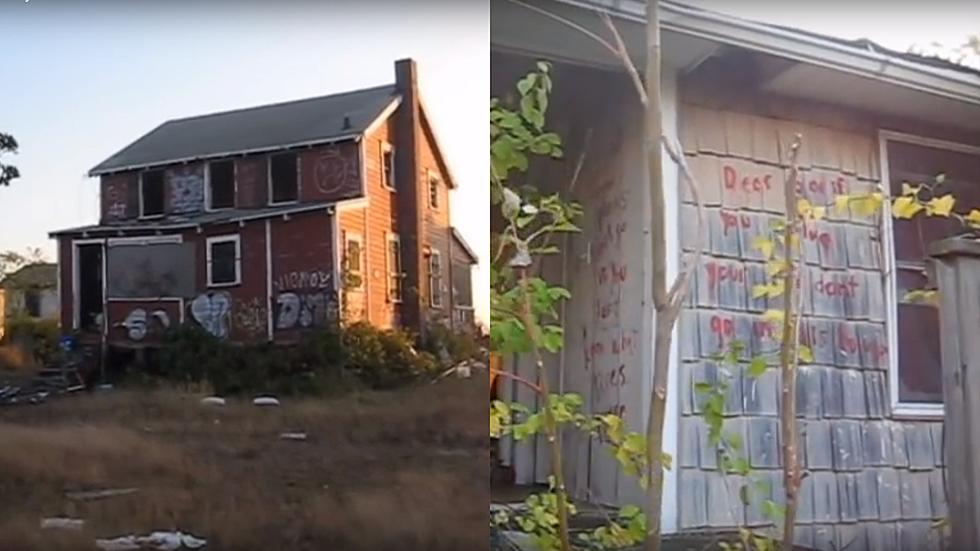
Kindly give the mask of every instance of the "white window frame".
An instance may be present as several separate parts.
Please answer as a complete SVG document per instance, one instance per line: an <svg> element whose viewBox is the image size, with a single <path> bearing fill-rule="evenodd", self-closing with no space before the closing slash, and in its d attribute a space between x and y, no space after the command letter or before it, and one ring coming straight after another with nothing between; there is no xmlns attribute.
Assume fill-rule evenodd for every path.
<svg viewBox="0 0 980 551"><path fill-rule="evenodd" d="M888 158L888 142L898 142L978 156L980 160L980 147L893 131L881 130L879 134L879 155L881 186L889 200L883 203L883 226L882 230L885 247L884 263L887 276L887 331L889 352L888 383L891 409L893 417L935 419L944 417L944 404L917 402L904 402L900 400L899 393L898 322L897 266L890 198L891 189Z"/></svg>
<svg viewBox="0 0 980 551"><path fill-rule="evenodd" d="M393 145L389 142L381 142L380 149L380 169L382 184L385 188L391 191L397 191L396 166L396 151ZM391 152L391 163L390 178L386 175L385 168L385 155Z"/></svg>
<svg viewBox="0 0 980 551"><path fill-rule="evenodd" d="M431 170L427 170L427 186L426 190L428 207L434 210L439 210L440 206L440 186L442 181L438 174ZM433 186L435 186L435 201L433 204Z"/></svg>
<svg viewBox="0 0 980 551"><path fill-rule="evenodd" d="M365 255L363 235L357 232L344 232L344 259L345 267L350 273L358 276L360 284L351 288L355 289L362 289L365 285L364 267ZM350 250L349 245L352 241L358 243L359 253L359 258L360 270L356 271L350 270L349 266Z"/></svg>
<svg viewBox="0 0 980 551"><path fill-rule="evenodd" d="M403 288L403 275L402 270L404 263L400 246L400 236L395 233L388 233L386 237L385 262L386 268L386 292L387 300L392 303L401 303L403 300L404 289ZM398 257L401 265L395 271L391 264L391 246L393 243L398 245L399 254ZM392 279L398 277L398 297L393 295Z"/></svg>
<svg viewBox="0 0 980 551"><path fill-rule="evenodd" d="M138 186L139 219L146 220L150 220L164 217L166 213L166 169L153 169L151 170L144 170L139 173ZM162 175L162 186L163 200L162 211L157 214L152 214L148 215L144 214L144 196L143 192L144 180L144 175L148 172L160 172Z"/></svg>
<svg viewBox="0 0 980 551"><path fill-rule="evenodd" d="M301 189L301 173L300 169L301 163L301 156L296 151L281 151L267 156L266 160L267 170L267 205L274 206L295 204L299 202ZM278 202L274 201L273 189L272 166L273 157L290 154L295 156L296 165L295 169L296 175L296 199Z"/></svg>
<svg viewBox="0 0 980 551"><path fill-rule="evenodd" d="M205 211L212 212L230 210L237 207L238 186L237 183L237 171L238 163L233 159L207 161L205 168L205 185L204 189L205 197ZM233 203L231 207L226 207L216 208L212 206L212 192L211 165L214 163L222 163L224 162L231 162L233 167Z"/></svg>
<svg viewBox="0 0 980 551"><path fill-rule="evenodd" d="M208 237L206 241L207 286L211 288L230 287L240 285L242 277L242 267L241 238L240 234L231 234L227 235ZM235 242L235 279L231 282L225 282L215 283L213 280L213 274L212 270L213 262L212 251L213 245L228 242Z"/></svg>
<svg viewBox="0 0 980 551"><path fill-rule="evenodd" d="M440 250L432 249L429 254L428 267L429 289L429 302L431 307L436 308L442 308L444 304L443 291L443 283L444 267L442 261L442 256ZM438 258L438 271L433 269L433 260ZM439 301L435 300L437 295L435 290L438 290Z"/></svg>

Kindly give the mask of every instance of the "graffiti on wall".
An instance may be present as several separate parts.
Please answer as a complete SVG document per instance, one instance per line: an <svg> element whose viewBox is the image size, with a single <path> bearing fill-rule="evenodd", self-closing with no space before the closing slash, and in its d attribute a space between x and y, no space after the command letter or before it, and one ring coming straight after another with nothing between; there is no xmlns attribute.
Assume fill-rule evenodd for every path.
<svg viewBox="0 0 980 551"><path fill-rule="evenodd" d="M317 289L326 289L331 286L332 276L326 271L318 269L311 270L296 270L285 273L277 277L274 281L275 289L280 290Z"/></svg>
<svg viewBox="0 0 980 551"><path fill-rule="evenodd" d="M134 341L141 341L145 339L148 334L160 334L170 327L171 323L169 316L166 311L159 309L155 310L148 314L146 310L142 308L136 308L129 313L123 322L119 325L125 329L129 338Z"/></svg>
<svg viewBox="0 0 980 551"><path fill-rule="evenodd" d="M265 300L257 297L239 302L234 305L233 321L236 329L250 336L259 336L267 334L267 311Z"/></svg>
<svg viewBox="0 0 980 551"><path fill-rule="evenodd" d="M333 146L326 149L316 157L314 168L314 176L317 188L322 194L333 194L348 189L357 189L360 184L357 164L354 158L343 155L339 146Z"/></svg>
<svg viewBox="0 0 980 551"><path fill-rule="evenodd" d="M230 317L232 302L230 293L223 292L208 292L200 295L191 302L190 309L193 319L214 336L223 339L229 337L230 325Z"/></svg>
<svg viewBox="0 0 980 551"><path fill-rule="evenodd" d="M202 210L204 203L204 187L203 166L183 167L167 171L170 193L170 210L175 213L188 213Z"/></svg>
<svg viewBox="0 0 980 551"><path fill-rule="evenodd" d="M127 187L125 181L117 181L110 180L105 183L103 202L105 206L105 217L108 219L124 219L127 215Z"/></svg>
<svg viewBox="0 0 980 551"><path fill-rule="evenodd" d="M337 304L333 290L329 291L283 292L278 294L276 298L276 329L285 330L299 328L303 329L325 325L329 321L336 319L337 311Z"/></svg>

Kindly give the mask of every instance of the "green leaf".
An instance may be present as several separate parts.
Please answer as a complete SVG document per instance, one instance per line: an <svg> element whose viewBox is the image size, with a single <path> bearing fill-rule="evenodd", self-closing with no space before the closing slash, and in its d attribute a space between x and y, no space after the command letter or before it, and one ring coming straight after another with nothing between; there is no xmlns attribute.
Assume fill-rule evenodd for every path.
<svg viewBox="0 0 980 551"><path fill-rule="evenodd" d="M801 345L798 350L798 356L799 360L805 363L814 363L814 355L812 350L810 347Z"/></svg>
<svg viewBox="0 0 980 551"><path fill-rule="evenodd" d="M753 358L750 364L748 369L748 373L750 377L757 378L764 374L767 369L766 359L758 355L757 357Z"/></svg>
<svg viewBox="0 0 980 551"><path fill-rule="evenodd" d="M538 76L536 73L530 73L518 82L517 87L521 95L523 96L527 95L529 91L533 88Z"/></svg>

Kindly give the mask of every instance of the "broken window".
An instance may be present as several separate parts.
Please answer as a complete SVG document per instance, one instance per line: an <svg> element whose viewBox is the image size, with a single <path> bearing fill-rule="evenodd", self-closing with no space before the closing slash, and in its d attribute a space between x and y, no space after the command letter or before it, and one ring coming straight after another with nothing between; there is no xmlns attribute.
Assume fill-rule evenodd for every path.
<svg viewBox="0 0 980 551"><path fill-rule="evenodd" d="M144 217L159 216L164 214L164 172L160 170L142 172L140 179L140 216Z"/></svg>
<svg viewBox="0 0 980 551"><path fill-rule="evenodd" d="M298 162L296 153L282 153L270 157L270 204L294 202L298 200Z"/></svg>
<svg viewBox="0 0 980 551"><path fill-rule="evenodd" d="M429 259L429 278L430 300L430 305L437 308L442 306L443 300L443 283L441 253L436 250L432 250Z"/></svg>
<svg viewBox="0 0 980 551"><path fill-rule="evenodd" d="M963 225L952 219L920 214L910 219L892 219L894 243L898 350L891 355L897 364L898 401L903 404L942 404L939 312L934 301L913 299L908 292L934 287L934 281L928 269L927 250L931 242L963 232ZM903 194L903 183L915 186L924 183L935 187L936 197L951 193L956 199L955 211L965 213L980 205L980 155L957 151L904 139L887 141L888 173L891 196L897 197ZM929 194L924 191L920 198L927 199Z"/></svg>
<svg viewBox="0 0 980 551"><path fill-rule="evenodd" d="M388 143L383 143L382 146L381 156L382 172L382 184L389 189L394 190L396 185L395 181L394 162L394 157L395 153L392 145Z"/></svg>
<svg viewBox="0 0 980 551"><path fill-rule="evenodd" d="M402 298L402 263L400 249L400 240L398 234L389 234L388 239L387 264L388 270L388 296L390 301L395 302L401 302Z"/></svg>
<svg viewBox="0 0 980 551"><path fill-rule="evenodd" d="M439 196L440 180L435 174L430 174L428 183L429 191L429 204L430 208L437 209L439 206Z"/></svg>
<svg viewBox="0 0 980 551"><path fill-rule="evenodd" d="M236 285L241 282L241 249L240 236L236 235L213 237L207 239L207 273L209 286L223 286Z"/></svg>
<svg viewBox="0 0 980 551"><path fill-rule="evenodd" d="M226 161L218 161L209 163L208 168L208 208L214 210L230 208L234 208L235 204L235 168L233 159Z"/></svg>

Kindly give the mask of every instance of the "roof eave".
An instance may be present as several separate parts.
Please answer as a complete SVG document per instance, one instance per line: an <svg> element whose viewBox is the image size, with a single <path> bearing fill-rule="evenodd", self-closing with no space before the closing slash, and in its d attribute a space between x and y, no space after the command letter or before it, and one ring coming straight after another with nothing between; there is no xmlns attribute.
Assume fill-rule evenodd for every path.
<svg viewBox="0 0 980 551"><path fill-rule="evenodd" d="M707 39L722 44L727 44L828 68L980 106L980 77L963 72L918 63L902 58L839 43L813 36L675 3L661 1L661 24L663 29ZM645 23L645 3L616 0L555 0L562 3L590 10L603 10L614 16L640 23Z"/></svg>
<svg viewBox="0 0 980 551"><path fill-rule="evenodd" d="M355 141L363 138L364 132L360 131L329 138L323 138L298 142L244 150L229 151L189 157L169 159L147 163L142 163L117 167L100 168L102 162L87 173L90 178L103 175L175 164L187 163L211 159L269 152L299 147L337 143L347 141Z"/></svg>

